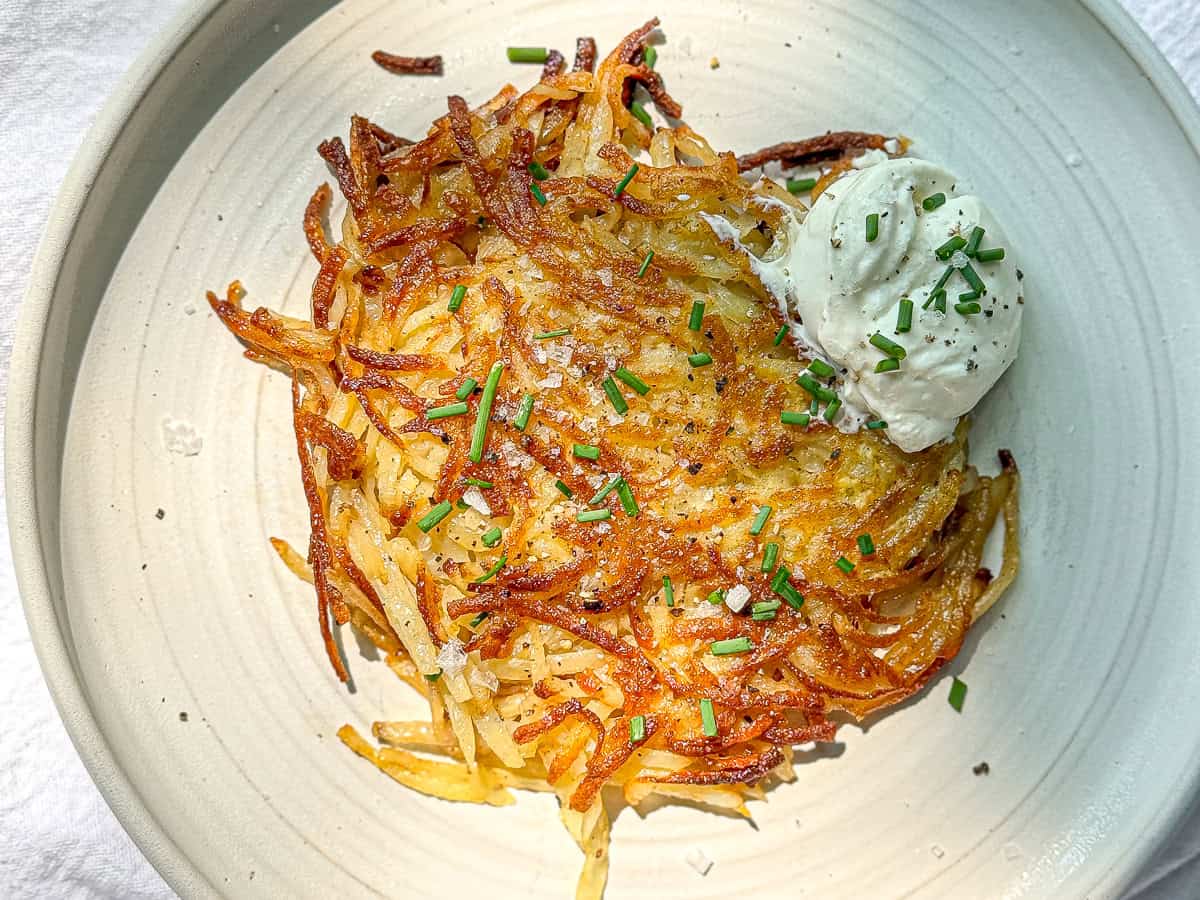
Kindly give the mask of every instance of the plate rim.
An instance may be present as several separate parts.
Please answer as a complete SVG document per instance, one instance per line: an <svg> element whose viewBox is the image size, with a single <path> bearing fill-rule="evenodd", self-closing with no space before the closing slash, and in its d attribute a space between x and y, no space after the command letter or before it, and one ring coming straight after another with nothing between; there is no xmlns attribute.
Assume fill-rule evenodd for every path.
<svg viewBox="0 0 1200 900"><path fill-rule="evenodd" d="M242 0L192 0L150 41L118 83L88 130L53 201L30 270L29 281L19 309L10 363L4 431L5 499L15 575L31 639L43 676L59 716L83 765L118 822L171 889L181 896L219 895L219 891L199 870L150 811L112 751L91 709L80 675L72 662L67 639L55 607L49 568L40 537L45 516L39 511L35 473L38 469L35 412L47 325L65 256L73 242L79 215L88 203L95 182L133 115L185 44L222 8ZM1178 74L1119 0L1076 0L1132 59L1162 100L1200 160L1200 109ZM1167 837L1177 827L1200 788L1198 769L1139 839L1098 876L1093 889L1115 894L1129 887Z"/></svg>
<svg viewBox="0 0 1200 900"><path fill-rule="evenodd" d="M40 539L44 517L38 507L36 480L37 454L35 416L46 329L65 256L75 236L76 224L91 195L94 184L133 115L180 50L228 0L191 0L154 36L118 82L85 134L50 208L30 269L28 284L20 306L9 365L4 428L5 503L14 570L31 641L54 706L85 769L119 824L169 887L179 896L219 896L219 892L179 847L142 800L141 795L115 757L87 699L82 680L71 659L67 638L55 608L49 570Z"/></svg>

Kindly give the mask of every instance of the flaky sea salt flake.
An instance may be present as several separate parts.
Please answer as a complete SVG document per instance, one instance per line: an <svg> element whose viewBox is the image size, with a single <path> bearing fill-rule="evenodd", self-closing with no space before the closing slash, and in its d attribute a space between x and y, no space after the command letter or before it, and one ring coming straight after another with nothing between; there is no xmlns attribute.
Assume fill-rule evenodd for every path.
<svg viewBox="0 0 1200 900"><path fill-rule="evenodd" d="M750 590L744 585L740 583L729 589L726 594L725 601L727 606L734 612L741 612L749 601L751 596Z"/></svg>
<svg viewBox="0 0 1200 900"><path fill-rule="evenodd" d="M443 672L450 676L458 675L466 668L467 658L464 644L456 638L452 638L442 647L437 656L436 660Z"/></svg>
<svg viewBox="0 0 1200 900"><path fill-rule="evenodd" d="M203 439L193 425L185 421L172 419L168 417L162 421L162 435L165 448L170 453L187 456L196 456L201 452L203 445Z"/></svg>
<svg viewBox="0 0 1200 900"><path fill-rule="evenodd" d="M472 485L463 493L462 498L466 504L484 516L491 516L492 512L491 508L481 491L477 486Z"/></svg>
<svg viewBox="0 0 1200 900"><path fill-rule="evenodd" d="M713 862L699 847L694 847L687 852L684 858L686 863L696 871L700 876L706 876L713 866Z"/></svg>

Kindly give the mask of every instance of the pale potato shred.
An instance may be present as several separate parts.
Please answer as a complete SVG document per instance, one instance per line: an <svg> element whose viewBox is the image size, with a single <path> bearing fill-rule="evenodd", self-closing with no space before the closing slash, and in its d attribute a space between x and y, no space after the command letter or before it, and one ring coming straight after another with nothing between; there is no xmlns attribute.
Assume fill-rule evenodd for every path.
<svg viewBox="0 0 1200 900"><path fill-rule="evenodd" d="M430 702L429 722L375 722L375 747L347 725L338 734L352 750L413 790L450 800L512 804L512 788L555 792L565 824L586 855L577 896L599 898L607 876L609 821L601 788L615 785L634 806L655 794L749 815L744 801L789 778L794 747L834 739L836 726L912 696L957 652L970 625L996 600L1017 571L1017 471L1009 455L998 477L980 477L967 463L965 422L952 440L916 454L901 453L877 430L844 435L817 415L808 427L780 424L780 410L806 410L811 398L795 382L807 364L788 338L777 344L778 312L738 249L719 242L698 213L721 215L761 254L787 205L805 207L770 180L745 181L733 154L716 152L686 125L651 130L629 110L629 85L640 82L669 115L679 111L641 55L654 20L627 37L593 74L586 58L570 73L554 65L523 95L510 86L473 111L457 96L422 141L404 141L359 116L352 119L348 151L337 138L321 145L349 205L339 242L331 243L322 224L332 193L322 184L305 213L305 234L319 263L310 322L243 308L237 283L211 305L257 360L291 373L296 441L312 530L307 555L273 541L286 565L316 586L321 631L336 674L349 678L329 625L349 622L383 651L392 670ZM833 172L846 165L847 150L825 137L766 154L793 161L815 146ZM1003 565L994 576L980 565L985 540L999 515L1005 530ZM713 642L748 637L746 651L716 656ZM738 584L751 598L739 613L720 599ZM614 404L603 386L619 367L637 378L610 382L621 394ZM429 513L446 500L451 512L427 530ZM775 618L751 616L752 605L774 602ZM699 330L688 328L695 300L705 303ZM429 411L463 401L467 411L443 417ZM763 571L767 544L778 543L778 564ZM750 529L764 504L773 509L757 536ZM716 734L702 720L701 701L711 701ZM709 353L712 364L692 367L689 354ZM575 444L598 448L597 459L574 454ZM625 485L589 502L619 475ZM534 161L550 173L540 182L530 175ZM641 168L619 191L637 156ZM871 534L873 555L855 542ZM588 510L607 519L577 521Z"/></svg>

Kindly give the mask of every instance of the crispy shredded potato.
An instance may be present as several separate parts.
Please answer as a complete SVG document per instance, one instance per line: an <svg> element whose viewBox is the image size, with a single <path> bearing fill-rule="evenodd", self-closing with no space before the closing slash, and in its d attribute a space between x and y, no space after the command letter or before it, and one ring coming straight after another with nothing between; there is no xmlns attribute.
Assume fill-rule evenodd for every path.
<svg viewBox="0 0 1200 900"><path fill-rule="evenodd" d="M914 694L958 651L967 630L1012 580L1017 566L1017 469L1009 454L998 478L980 477L967 463L965 421L950 441L906 455L875 430L845 435L816 417L808 429L780 425L780 409L805 409L810 399L795 382L808 363L787 340L776 347L777 312L741 252L720 243L699 213L733 221L747 246L765 252L786 203L805 208L769 181L743 181L735 155L717 152L686 125L652 130L629 112L629 90L637 82L673 117L680 111L641 56L655 19L628 36L592 73L595 44L583 38L573 72L558 60L527 93L508 87L474 111L457 96L421 141L406 141L356 115L346 147L338 137L320 145L349 207L337 243L325 231L331 189L318 187L304 215L304 232L320 268L313 287L311 322L244 308L238 283L210 304L256 360L291 373L295 438L312 533L306 555L272 540L286 566L316 587L319 626L337 677L349 679L331 625L350 622L385 652L389 667L430 702L430 722L376 722L377 749L347 725L338 734L349 747L405 786L443 799L502 805L514 802L510 788L554 791L564 823L587 857L576 896L598 899L607 880L609 821L600 790L617 785L628 804L667 796L742 815L772 780L791 780L793 746L834 739L836 711L859 718ZM823 157L835 174L841 150L882 145L882 137L853 133L768 148L750 160ZM1004 563L996 578L980 566L984 543L999 515L1005 520ZM752 599L740 613L706 598L738 584ZM780 590L803 603L780 603L774 619L752 619L751 604L780 600ZM712 642L748 637L749 652L715 655ZM778 544L782 575L762 567L766 544ZM712 702L717 733L702 728L701 699ZM760 535L749 533L759 508L774 508ZM700 330L687 327L694 301L705 303ZM855 537L872 534L875 553L860 555ZM712 364L693 369L688 355L710 353ZM834 564L843 555L856 564L848 574Z"/></svg>

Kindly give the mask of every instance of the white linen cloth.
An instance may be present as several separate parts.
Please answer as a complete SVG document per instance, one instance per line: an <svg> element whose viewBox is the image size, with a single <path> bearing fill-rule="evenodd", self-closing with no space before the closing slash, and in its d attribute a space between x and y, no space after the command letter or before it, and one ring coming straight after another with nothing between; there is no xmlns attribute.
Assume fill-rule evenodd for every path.
<svg viewBox="0 0 1200 900"><path fill-rule="evenodd" d="M82 766L56 714L32 650L13 575L6 520L0 517L0 792L0 894L14 900L72 898L168 899L174 896L117 823ZM0 92L0 191L6 212L0 219L0 244L8 261L30 258L58 187L96 112L143 48L189 0L0 0L0 69L5 75ZM1194 96L1200 99L1200 0L1122 0L1181 75ZM1198 803L1190 817L1146 868L1126 900L1159 900L1200 897L1200 807ZM0 267L0 413L4 404L15 320L29 273L23 265Z"/></svg>

